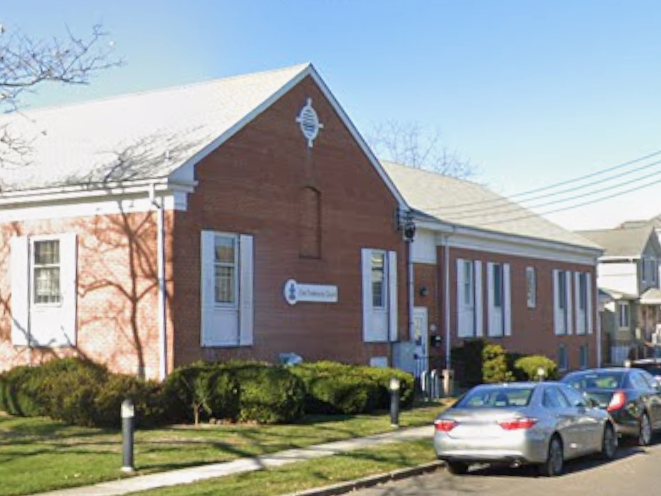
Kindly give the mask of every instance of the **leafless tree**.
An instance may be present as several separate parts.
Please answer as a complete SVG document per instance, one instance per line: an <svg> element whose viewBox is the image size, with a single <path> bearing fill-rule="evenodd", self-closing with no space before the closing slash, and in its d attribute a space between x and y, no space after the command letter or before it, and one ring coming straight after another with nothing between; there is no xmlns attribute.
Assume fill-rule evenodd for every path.
<svg viewBox="0 0 661 496"><path fill-rule="evenodd" d="M107 40L108 34L100 25L93 26L91 34L85 38L76 37L68 28L65 36L40 39L34 38L18 30L8 29L5 25L0 25L0 112L7 113L19 111L22 106L21 98L27 92L34 92L45 83L58 83L70 85L85 85L89 83L92 76L105 69L120 65L122 61L114 57L113 43ZM0 149L3 155L10 152L19 156L29 151L30 143L22 140L12 130L10 126L2 125L0 129ZM4 162L5 157L0 157L0 163Z"/></svg>
<svg viewBox="0 0 661 496"><path fill-rule="evenodd" d="M429 170L461 179L476 179L480 174L479 167L442 145L440 131L430 131L416 122L402 122L391 120L374 125L366 139L378 157L412 167Z"/></svg>

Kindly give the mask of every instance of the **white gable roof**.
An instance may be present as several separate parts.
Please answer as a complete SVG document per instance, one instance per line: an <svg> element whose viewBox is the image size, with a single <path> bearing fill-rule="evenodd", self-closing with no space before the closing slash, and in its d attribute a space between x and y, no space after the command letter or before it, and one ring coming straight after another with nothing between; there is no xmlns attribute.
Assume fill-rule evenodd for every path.
<svg viewBox="0 0 661 496"><path fill-rule="evenodd" d="M404 205L403 199L311 64L305 64L282 69L216 80L187 86L128 95L78 104L7 115L0 118L0 129L7 129L11 137L26 145L26 153L21 156L1 148L3 165L0 169L0 198L17 198L43 190L54 191L74 188L91 190L122 184L177 177L192 178L192 174L176 174L192 166L257 116L304 78L310 75L320 87L399 202Z"/></svg>

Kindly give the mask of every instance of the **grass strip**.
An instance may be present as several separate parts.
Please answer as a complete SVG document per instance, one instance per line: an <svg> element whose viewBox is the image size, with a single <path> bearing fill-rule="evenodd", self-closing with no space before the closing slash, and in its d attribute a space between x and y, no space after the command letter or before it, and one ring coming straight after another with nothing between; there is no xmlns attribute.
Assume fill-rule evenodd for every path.
<svg viewBox="0 0 661 496"><path fill-rule="evenodd" d="M216 496L220 494L224 496L270 496L287 495L314 488L323 487L365 477L417 466L435 461L435 456L430 439L419 440L396 443L344 453L325 458L306 461L282 467L189 484L134 493L137 496Z"/></svg>
<svg viewBox="0 0 661 496"><path fill-rule="evenodd" d="M136 432L135 458L138 475L227 461L356 437L391 431L389 415L384 413L379 415L333 416L307 416L298 424L266 426L239 424L192 426L173 426L166 428ZM121 433L113 430L89 429L69 426L43 418L21 418L1 415L0 423L0 496L19 496L65 488L83 486L126 477L120 470L122 463ZM430 424L444 406L440 404L432 404L401 412L400 423L403 428Z"/></svg>

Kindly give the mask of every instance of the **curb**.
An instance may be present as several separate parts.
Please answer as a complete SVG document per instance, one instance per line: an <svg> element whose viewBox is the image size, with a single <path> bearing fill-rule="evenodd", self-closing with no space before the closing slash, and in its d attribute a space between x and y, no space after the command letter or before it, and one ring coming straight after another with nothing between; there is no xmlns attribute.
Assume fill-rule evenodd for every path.
<svg viewBox="0 0 661 496"><path fill-rule="evenodd" d="M428 473L434 472L440 468L445 466L445 462L441 461L435 461L426 464L382 474L374 475L351 481L344 482L328 486L306 490L301 492L291 493L282 496L336 496L357 490L363 489L390 482Z"/></svg>

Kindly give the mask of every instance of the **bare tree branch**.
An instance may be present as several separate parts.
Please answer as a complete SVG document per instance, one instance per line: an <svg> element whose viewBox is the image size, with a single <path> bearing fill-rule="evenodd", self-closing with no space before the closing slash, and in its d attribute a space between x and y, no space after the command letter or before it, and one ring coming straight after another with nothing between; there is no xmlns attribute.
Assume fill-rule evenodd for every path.
<svg viewBox="0 0 661 496"><path fill-rule="evenodd" d="M67 27L67 37L62 39L54 37L46 39L34 39L20 31L10 32L0 25L0 109L6 112L14 110L19 106L21 94L26 91L32 91L43 83L50 82L78 85L88 84L92 76L98 72L122 64L121 60L113 58L113 43L103 43L108 34L100 25L95 25L89 38L85 39L77 37Z"/></svg>
<svg viewBox="0 0 661 496"><path fill-rule="evenodd" d="M438 130L431 132L425 129L418 122L401 122L393 120L389 120L373 126L372 132L365 137L367 141L378 157L412 167L434 171L446 175L463 179L476 179L480 174L479 167L455 153L450 151L442 145L441 134Z"/></svg>

